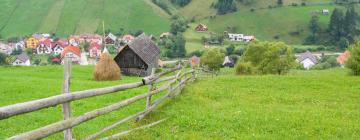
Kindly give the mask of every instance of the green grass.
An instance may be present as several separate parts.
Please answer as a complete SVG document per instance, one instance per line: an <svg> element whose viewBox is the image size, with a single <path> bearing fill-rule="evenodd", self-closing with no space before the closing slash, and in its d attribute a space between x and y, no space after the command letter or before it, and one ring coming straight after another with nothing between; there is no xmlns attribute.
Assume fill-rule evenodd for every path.
<svg viewBox="0 0 360 140"><path fill-rule="evenodd" d="M161 124L150 129L139 131L127 137L129 139L146 139L150 138L163 139L265 139L360 139L360 77L349 76L346 70L342 69L336 69L320 71L294 71L285 76L268 75L262 76L235 76L233 70L228 69L220 76L212 78L202 78L196 82L191 84L186 88L182 95L170 101L160 109L157 109L151 116L153 121L168 117L169 120Z"/></svg>
<svg viewBox="0 0 360 140"><path fill-rule="evenodd" d="M124 0L78 0L74 1L70 0L21 0L14 1L12 0L0 0L3 6L0 10L0 34L5 38L17 36L22 36L38 32L53 32L60 36L65 36L77 33L91 33L97 31L97 30L102 31L102 21L105 21L105 28L117 32L121 27L128 31L137 30L142 30L150 34L158 35L162 32L169 31L169 24L168 15L162 13L161 9L157 8L150 4L145 0L130 1Z"/></svg>
<svg viewBox="0 0 360 140"><path fill-rule="evenodd" d="M166 101L157 109L139 123L131 122L117 128L101 136L105 136L152 122L165 118L170 118L166 121L149 129L138 131L126 137L128 139L360 139L360 133L360 77L350 76L346 69L335 69L319 71L293 71L289 74L284 76L269 75L259 76L234 76L234 69L223 69L218 77L203 77L188 85L180 96ZM62 66L57 66L38 67L0 67L0 85L3 85L0 89L0 106L13 104L60 94L62 79ZM0 139L43 126L61 120L61 107L55 107L31 113L0 121L0 129L6 131L0 131ZM82 124L74 129L75 139L81 139L118 120L143 109L145 100L138 103ZM94 109L102 107L147 91L147 87L76 101L71 104L73 116L77 116ZM77 91L92 88L96 88L132 82L141 79L136 77L123 77L122 81L104 82L96 82L91 80L92 66L73 66L71 91ZM59 133L47 139L61 139L63 133Z"/></svg>

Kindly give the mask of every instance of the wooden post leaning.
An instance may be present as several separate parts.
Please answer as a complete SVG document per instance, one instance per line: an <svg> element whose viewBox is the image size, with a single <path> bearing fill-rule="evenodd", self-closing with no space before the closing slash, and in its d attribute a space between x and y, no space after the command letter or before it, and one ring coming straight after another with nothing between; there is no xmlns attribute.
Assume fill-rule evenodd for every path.
<svg viewBox="0 0 360 140"><path fill-rule="evenodd" d="M64 65L64 78L62 90L62 94L70 94L70 88L71 70L71 63L69 59L70 58L65 58ZM66 120L70 118L71 116L71 111L70 102L66 102L64 103L63 104L62 109L64 120ZM72 132L71 128L69 129L64 130L64 140L72 140Z"/></svg>

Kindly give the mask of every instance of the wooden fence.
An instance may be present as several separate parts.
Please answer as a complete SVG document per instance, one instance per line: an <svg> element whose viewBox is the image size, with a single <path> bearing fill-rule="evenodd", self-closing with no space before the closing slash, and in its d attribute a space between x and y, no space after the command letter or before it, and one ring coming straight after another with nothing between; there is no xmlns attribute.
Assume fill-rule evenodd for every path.
<svg viewBox="0 0 360 140"><path fill-rule="evenodd" d="M38 139L44 138L59 132L64 131L64 140L72 140L72 128L88 121L122 108L140 100L146 98L146 102L145 109L142 111L122 119L83 139L90 140L97 138L102 134L124 123L134 119L138 121L152 111L163 101L174 96L178 95L185 86L187 82L195 80L196 76L195 69L187 70L181 66L181 64L169 69L163 71L159 73L155 73L156 69L152 69L152 74L138 82L103 88L80 91L74 92L70 92L71 65L69 61L65 61L64 68L64 78L62 94L45 98L7 106L0 107L0 121L14 116L36 111L46 108L53 107L62 104L63 120L43 127L10 137L9 140ZM141 87L146 85L150 86L148 92L126 99L105 107L90 111L80 116L72 117L71 112L70 102L87 98L109 94L120 91ZM145 126L122 132L102 139L112 139L120 137L138 129L146 128L157 124L165 120L162 120ZM152 102L151 96L157 94L163 91L167 91L165 95ZM159 87L155 88L157 83Z"/></svg>

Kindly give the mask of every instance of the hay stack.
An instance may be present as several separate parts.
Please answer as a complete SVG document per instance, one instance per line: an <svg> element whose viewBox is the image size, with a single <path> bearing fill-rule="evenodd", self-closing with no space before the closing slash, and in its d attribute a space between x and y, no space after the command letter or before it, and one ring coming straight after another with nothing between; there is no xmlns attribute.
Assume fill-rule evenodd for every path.
<svg viewBox="0 0 360 140"><path fill-rule="evenodd" d="M94 72L93 75L94 80L99 81L106 81L117 80L121 79L121 73L120 69L116 63L111 57L109 54L110 53L102 53L99 61L97 64Z"/></svg>

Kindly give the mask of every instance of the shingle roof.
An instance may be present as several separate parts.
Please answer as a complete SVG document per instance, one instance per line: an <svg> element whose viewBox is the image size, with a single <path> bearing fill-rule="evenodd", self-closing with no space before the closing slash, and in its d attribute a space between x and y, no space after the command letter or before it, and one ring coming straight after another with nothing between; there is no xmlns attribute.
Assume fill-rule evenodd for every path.
<svg viewBox="0 0 360 140"><path fill-rule="evenodd" d="M24 53L21 54L17 56L16 55L16 59L21 60L19 61L25 62L30 59L29 56Z"/></svg>
<svg viewBox="0 0 360 140"><path fill-rule="evenodd" d="M80 57L81 55L81 51L79 47L75 46L67 46L61 54L61 59L64 58L67 53L71 52Z"/></svg>
<svg viewBox="0 0 360 140"><path fill-rule="evenodd" d="M151 40L152 39L144 34L142 34L136 38L128 45L144 62L148 64L148 65L158 61L159 60L156 60L160 53L160 49L156 46L156 44Z"/></svg>
<svg viewBox="0 0 360 140"><path fill-rule="evenodd" d="M303 61L308 58L309 59L316 64L318 61L317 62L317 57L312 54L312 53L308 51L304 53L302 53L298 58L298 60L299 62Z"/></svg>

